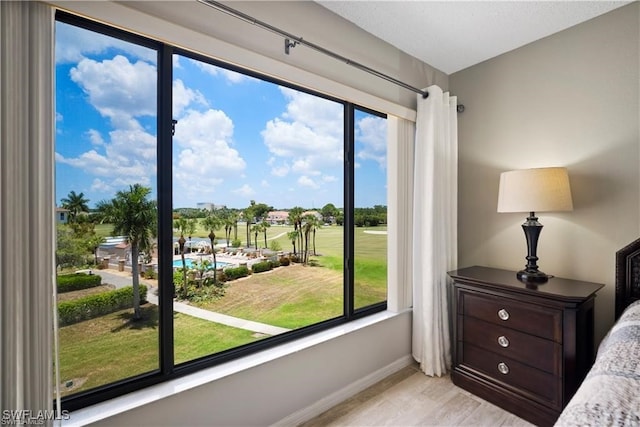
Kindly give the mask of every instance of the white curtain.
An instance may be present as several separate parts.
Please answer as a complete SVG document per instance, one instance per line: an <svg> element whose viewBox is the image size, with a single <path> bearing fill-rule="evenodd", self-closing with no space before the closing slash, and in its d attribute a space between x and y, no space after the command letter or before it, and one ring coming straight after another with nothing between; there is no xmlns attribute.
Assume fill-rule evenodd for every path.
<svg viewBox="0 0 640 427"><path fill-rule="evenodd" d="M54 156L53 35L53 9L40 2L0 1L0 347L0 408L4 410L29 410L36 414L40 411L52 409L53 394L52 377L52 314L54 234L53 163ZM9 424L16 423L16 419L8 419Z"/></svg>
<svg viewBox="0 0 640 427"><path fill-rule="evenodd" d="M451 367L451 359L448 300L449 280L447 272L457 267L457 133L456 98L444 92L437 85L427 88L429 95L425 100L418 94L414 171L413 228L413 355L425 374L441 376Z"/></svg>

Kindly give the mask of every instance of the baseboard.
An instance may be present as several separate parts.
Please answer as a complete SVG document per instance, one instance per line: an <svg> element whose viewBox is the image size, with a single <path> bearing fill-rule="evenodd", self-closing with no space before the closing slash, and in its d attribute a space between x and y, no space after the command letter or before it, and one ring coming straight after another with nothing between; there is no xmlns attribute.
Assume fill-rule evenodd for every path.
<svg viewBox="0 0 640 427"><path fill-rule="evenodd" d="M321 414L327 410L351 397L383 379L405 367L410 366L414 361L411 355L407 355L376 371L321 399L308 407L301 409L273 424L272 427L285 427L296 426L309 420Z"/></svg>

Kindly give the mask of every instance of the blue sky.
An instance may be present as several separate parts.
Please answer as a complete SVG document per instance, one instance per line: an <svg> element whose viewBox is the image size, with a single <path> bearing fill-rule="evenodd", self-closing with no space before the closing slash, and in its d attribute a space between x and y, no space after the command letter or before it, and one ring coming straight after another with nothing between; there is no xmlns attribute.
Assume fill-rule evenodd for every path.
<svg viewBox="0 0 640 427"><path fill-rule="evenodd" d="M245 208L253 200L281 209L293 207L320 208L328 203L343 207L343 108L340 104L187 58L176 54L173 59L173 116L178 122L173 140L173 207L195 207L198 202L208 202L235 208ZM136 182L151 187L156 195L156 60L155 51L58 22L56 26L56 199L58 204L71 190L84 193L91 206ZM356 114L356 207L386 205L386 120L360 111Z"/></svg>

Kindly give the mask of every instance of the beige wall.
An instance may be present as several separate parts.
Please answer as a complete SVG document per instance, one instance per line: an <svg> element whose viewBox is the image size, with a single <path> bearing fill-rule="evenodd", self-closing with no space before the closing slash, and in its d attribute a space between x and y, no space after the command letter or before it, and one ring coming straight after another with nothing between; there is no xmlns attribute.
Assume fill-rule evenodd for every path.
<svg viewBox="0 0 640 427"><path fill-rule="evenodd" d="M527 214L500 214L496 213L499 173L507 170L547 166L564 166L568 168L574 201L574 211L564 213L539 213L540 222L544 225L538 248L539 263L541 271L563 277L605 283L606 287L599 292L596 304L596 340L600 340L613 321L614 303L615 251L640 236L640 232L639 39L640 4L636 2L590 21L457 73L450 76L450 89L467 108L459 117L459 266L482 265L518 270L525 265L526 245L521 225Z"/></svg>

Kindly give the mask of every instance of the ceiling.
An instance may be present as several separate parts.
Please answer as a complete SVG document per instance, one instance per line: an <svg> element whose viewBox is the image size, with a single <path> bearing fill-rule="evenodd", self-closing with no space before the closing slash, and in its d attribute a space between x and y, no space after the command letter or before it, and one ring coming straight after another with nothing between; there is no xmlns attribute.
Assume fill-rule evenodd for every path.
<svg viewBox="0 0 640 427"><path fill-rule="evenodd" d="M319 0L319 4L348 20L382 40L448 74L458 71L585 21L632 2L630 1L423 1L387 1Z"/></svg>

